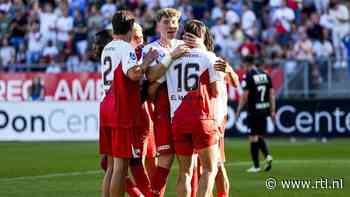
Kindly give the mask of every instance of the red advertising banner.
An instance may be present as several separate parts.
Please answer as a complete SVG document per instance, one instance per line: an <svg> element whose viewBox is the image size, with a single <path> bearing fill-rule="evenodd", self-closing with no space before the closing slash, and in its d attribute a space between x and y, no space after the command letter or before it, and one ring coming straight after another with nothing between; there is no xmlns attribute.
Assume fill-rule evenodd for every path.
<svg viewBox="0 0 350 197"><path fill-rule="evenodd" d="M94 101L99 99L102 93L99 83L100 78L99 73L60 73L56 74L38 73L0 73L0 101L26 101L29 97L28 92L28 88L31 86L33 77L39 77L42 79L42 83L44 87L45 100L52 101L62 100L79 101Z"/></svg>

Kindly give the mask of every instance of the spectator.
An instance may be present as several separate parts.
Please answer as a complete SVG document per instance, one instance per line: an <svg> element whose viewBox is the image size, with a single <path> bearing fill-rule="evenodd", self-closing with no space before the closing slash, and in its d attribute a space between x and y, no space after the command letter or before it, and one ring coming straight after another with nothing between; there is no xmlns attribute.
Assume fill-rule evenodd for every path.
<svg viewBox="0 0 350 197"><path fill-rule="evenodd" d="M11 21L10 28L10 41L11 45L18 49L19 45L23 42L24 42L24 38L27 30L27 18L25 14L21 9L17 9L15 12L15 18Z"/></svg>
<svg viewBox="0 0 350 197"><path fill-rule="evenodd" d="M45 43L49 41L50 40L55 43L56 43L56 27L57 15L53 13L53 9L51 4L49 3L45 3L43 13L40 9L36 11L39 17L40 23L40 30L42 37L43 35L43 40Z"/></svg>
<svg viewBox="0 0 350 197"><path fill-rule="evenodd" d="M303 61L309 63L313 62L314 59L313 56L314 51L313 53L312 43L310 39L308 38L306 33L304 29L301 29L300 32L300 38L294 46L294 50L293 48L294 53L294 57L296 60Z"/></svg>
<svg viewBox="0 0 350 197"><path fill-rule="evenodd" d="M59 73L63 71L61 64L63 63L57 63L53 61L55 60L50 59L48 63L45 67L46 67L46 73Z"/></svg>
<svg viewBox="0 0 350 197"><path fill-rule="evenodd" d="M248 5L246 4L244 4L243 8L243 12L241 24L243 30L246 35L252 38L256 37L257 33L257 24L256 17L253 11L249 9Z"/></svg>
<svg viewBox="0 0 350 197"><path fill-rule="evenodd" d="M87 21L87 29L89 30L88 33L88 40L92 40L92 39L96 33L102 29L104 27L103 22L104 19L103 18L101 15L100 11L98 10L95 4L92 4L89 9Z"/></svg>
<svg viewBox="0 0 350 197"><path fill-rule="evenodd" d="M15 71L24 70L24 68L26 61L26 51L27 51L26 47L24 43L22 43L19 46L19 48L16 52L15 58L15 62L14 66L11 71Z"/></svg>
<svg viewBox="0 0 350 197"><path fill-rule="evenodd" d="M59 52L57 48L53 43L51 40L49 40L43 50L43 54L42 54L44 57L48 59L53 59L57 57L55 56L57 56Z"/></svg>
<svg viewBox="0 0 350 197"><path fill-rule="evenodd" d="M29 98L27 98L31 101L40 101L44 100L44 87L42 83L42 80L40 76L37 76L32 78L32 83L28 88L28 92Z"/></svg>
<svg viewBox="0 0 350 197"><path fill-rule="evenodd" d="M10 46L8 42L7 38L2 38L2 45L0 49L0 62L1 68L0 70L3 70L8 71L11 64L15 63L15 51L14 47Z"/></svg>
<svg viewBox="0 0 350 197"><path fill-rule="evenodd" d="M70 15L69 17L68 9L67 7L62 10L62 16L58 17L56 24L57 32L57 46L59 50L62 50L64 46L67 42L71 41L71 37L70 34L73 30L73 19Z"/></svg>
<svg viewBox="0 0 350 197"><path fill-rule="evenodd" d="M0 38L3 38L8 36L9 32L8 30L10 25L11 20L10 19L4 10L0 10Z"/></svg>
<svg viewBox="0 0 350 197"><path fill-rule="evenodd" d="M88 44L87 37L87 27L85 18L82 15L79 10L76 10L75 12L74 25L74 35L73 40L75 51L80 55L85 53L87 49Z"/></svg>
<svg viewBox="0 0 350 197"><path fill-rule="evenodd" d="M3 0L0 4L0 10L2 10L7 13L7 11L8 13L12 5L11 0Z"/></svg>
<svg viewBox="0 0 350 197"><path fill-rule="evenodd" d="M223 46L226 38L229 36L231 30L230 26L226 24L224 19L225 18L221 17L216 20L216 24L211 28L211 31L214 37L214 41L216 45L217 46L221 49L225 47Z"/></svg>
<svg viewBox="0 0 350 197"><path fill-rule="evenodd" d="M333 47L331 43L327 39L326 40L327 36L326 30L320 32L320 39L313 42L313 49L315 60L316 65L319 67L320 73L322 78L325 79L327 78L327 74L328 68L331 64L329 64L331 56L332 58L333 56Z"/></svg>
<svg viewBox="0 0 350 197"><path fill-rule="evenodd" d="M277 8L276 9L272 16L272 20L275 26L275 30L277 34L277 42L283 46L287 46L289 42L292 22L294 21L295 17L293 10L291 8L287 7L284 1L281 1L281 6Z"/></svg>
<svg viewBox="0 0 350 197"><path fill-rule="evenodd" d="M39 24L38 22L34 22L29 26L30 31L27 36L28 44L27 59L27 63L30 64L34 63L38 63L41 56L42 50L44 45L43 44L43 37L40 31L39 30Z"/></svg>
<svg viewBox="0 0 350 197"><path fill-rule="evenodd" d="M329 4L329 0L313 0L314 6L315 4L316 9L319 14L326 12L328 9Z"/></svg>
<svg viewBox="0 0 350 197"><path fill-rule="evenodd" d="M107 0L107 2L106 3L102 5L101 10L100 10L105 20L106 19L107 21L111 21L113 14L116 12L117 8L114 2L114 0Z"/></svg>
<svg viewBox="0 0 350 197"><path fill-rule="evenodd" d="M321 40L321 35L323 31L323 27L320 24L320 17L318 13L315 13L311 15L311 20L308 20L306 23L307 33L308 37L312 40Z"/></svg>
<svg viewBox="0 0 350 197"><path fill-rule="evenodd" d="M344 5L343 4L339 4L337 0L332 0L329 5L330 7L330 15L333 20L332 37L334 47L335 51L336 59L335 67L345 67L346 65L346 58L347 52L342 40L349 32L350 28L349 19L350 19L349 12L348 8Z"/></svg>

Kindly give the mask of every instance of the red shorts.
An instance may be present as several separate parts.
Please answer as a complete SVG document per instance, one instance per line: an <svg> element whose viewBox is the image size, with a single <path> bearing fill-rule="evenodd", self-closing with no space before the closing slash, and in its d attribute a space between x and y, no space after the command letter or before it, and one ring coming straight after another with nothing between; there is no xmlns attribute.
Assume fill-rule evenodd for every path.
<svg viewBox="0 0 350 197"><path fill-rule="evenodd" d="M147 150L147 141L150 131L146 129L141 127L142 128L139 128L135 129L136 134L135 135L135 139L133 149L134 147L134 156L135 158L139 158L145 156L146 156Z"/></svg>
<svg viewBox="0 0 350 197"><path fill-rule="evenodd" d="M112 127L102 127L102 125L99 129L99 151L101 155L111 155L112 151L112 142L111 144L112 136L111 138L112 132Z"/></svg>
<svg viewBox="0 0 350 197"><path fill-rule="evenodd" d="M174 121L172 131L174 138L175 152L179 155L191 155L195 153L195 150L203 149L213 145L217 144L218 140L218 130L216 124L214 120L201 120L194 123L190 125L182 125L175 122Z"/></svg>
<svg viewBox="0 0 350 197"><path fill-rule="evenodd" d="M174 148L173 140L172 136L170 119L169 114L165 113L157 113L155 114L154 127L154 134L155 138L156 150L158 154L171 154L175 153Z"/></svg>
<svg viewBox="0 0 350 197"><path fill-rule="evenodd" d="M146 157L148 158L152 158L156 157L156 148L154 136L154 132L152 131L151 131L149 136L147 138L147 150Z"/></svg>
<svg viewBox="0 0 350 197"><path fill-rule="evenodd" d="M129 158L138 158L141 153L136 151L134 144L136 136L135 137L136 132L136 128L131 127L133 128L119 128L113 129L112 134L112 157Z"/></svg>

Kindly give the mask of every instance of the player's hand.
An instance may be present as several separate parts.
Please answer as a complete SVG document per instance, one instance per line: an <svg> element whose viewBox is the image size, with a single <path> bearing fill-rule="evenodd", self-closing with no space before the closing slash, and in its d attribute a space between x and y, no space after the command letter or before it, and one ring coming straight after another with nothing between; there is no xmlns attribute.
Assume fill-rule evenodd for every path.
<svg viewBox="0 0 350 197"><path fill-rule="evenodd" d="M155 60L158 56L159 55L156 49L150 48L150 50L145 54L143 58L143 63L147 65L148 65Z"/></svg>
<svg viewBox="0 0 350 197"><path fill-rule="evenodd" d="M220 58L219 60L218 58L214 64L214 67L216 71L220 71L226 73L227 73L231 70L232 70L231 66L228 63L228 62Z"/></svg>
<svg viewBox="0 0 350 197"><path fill-rule="evenodd" d="M273 122L274 124L276 121L276 116L275 112L271 112L271 119Z"/></svg>
<svg viewBox="0 0 350 197"><path fill-rule="evenodd" d="M202 38L200 38L191 33L185 33L183 36L183 40L187 46L191 47L192 48L199 48L207 50L207 49L204 44L204 39Z"/></svg>
<svg viewBox="0 0 350 197"><path fill-rule="evenodd" d="M172 59L174 60L184 55L184 54L189 52L190 48L184 44L183 44L181 45L180 45L173 50L170 54Z"/></svg>

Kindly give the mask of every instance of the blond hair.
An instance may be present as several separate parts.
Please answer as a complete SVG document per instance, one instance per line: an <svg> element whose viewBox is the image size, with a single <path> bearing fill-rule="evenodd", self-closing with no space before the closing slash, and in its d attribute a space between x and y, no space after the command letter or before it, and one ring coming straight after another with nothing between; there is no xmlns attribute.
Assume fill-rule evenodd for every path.
<svg viewBox="0 0 350 197"><path fill-rule="evenodd" d="M163 17L168 18L173 17L180 18L181 14L181 12L173 8L165 8L158 10L156 13L156 21L159 22L160 22Z"/></svg>
<svg viewBox="0 0 350 197"><path fill-rule="evenodd" d="M133 29L132 29L135 33L137 31L141 31L142 33L142 29L141 25L135 22L134 21Z"/></svg>

